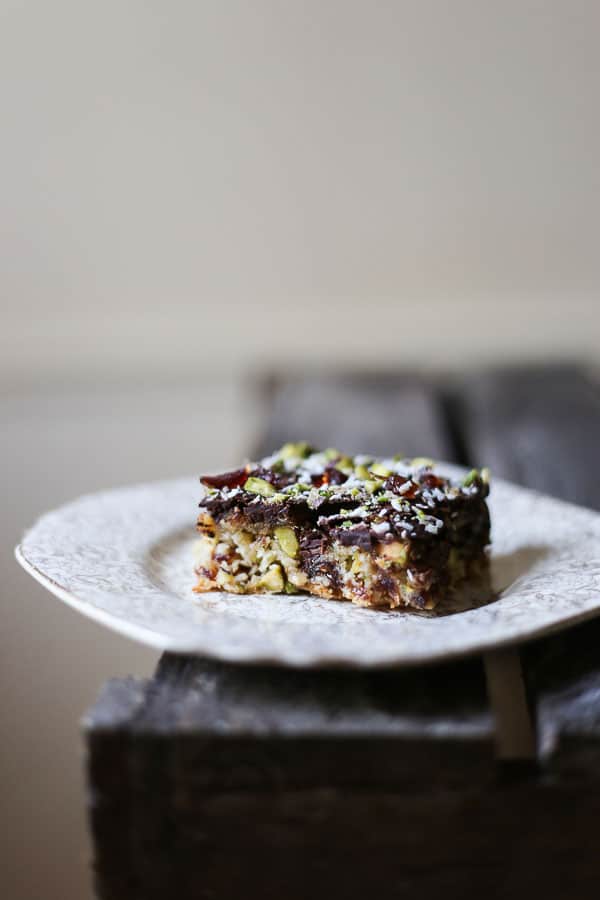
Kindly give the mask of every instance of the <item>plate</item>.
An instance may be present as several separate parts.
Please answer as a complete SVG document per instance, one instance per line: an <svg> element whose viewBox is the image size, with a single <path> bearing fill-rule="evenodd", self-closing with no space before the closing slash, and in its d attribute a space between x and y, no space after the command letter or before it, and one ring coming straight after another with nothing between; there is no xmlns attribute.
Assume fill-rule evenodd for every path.
<svg viewBox="0 0 600 900"><path fill-rule="evenodd" d="M217 592L195 595L192 550L196 535L193 527L201 489L195 477L123 488L86 496L42 516L26 534L16 552L19 563L53 594L83 614L132 639L160 649L239 662L266 663L299 667L334 666L363 667L399 666L443 660L533 638L600 613L600 514L497 480L493 481L490 502L492 521L492 576L498 599L486 606L433 619L410 612L369 610L341 601L329 601L303 595L235 595ZM442 470L455 475L463 471L446 465Z"/></svg>

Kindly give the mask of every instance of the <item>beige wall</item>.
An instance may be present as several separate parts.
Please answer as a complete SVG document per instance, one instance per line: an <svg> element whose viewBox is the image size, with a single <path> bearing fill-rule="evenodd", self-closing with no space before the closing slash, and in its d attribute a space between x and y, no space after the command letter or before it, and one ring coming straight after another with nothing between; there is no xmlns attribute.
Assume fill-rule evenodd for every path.
<svg viewBox="0 0 600 900"><path fill-rule="evenodd" d="M4 0L0 8L0 119L2 126L0 185L0 294L5 312L0 338L0 371L18 378L83 370L166 371L253 365L275 357L301 362L328 354L364 363L398 358L427 365L510 356L594 355L600 344L599 164L600 154L600 4L594 0L470 0L403 2L232 0L228 2L83 0Z"/></svg>

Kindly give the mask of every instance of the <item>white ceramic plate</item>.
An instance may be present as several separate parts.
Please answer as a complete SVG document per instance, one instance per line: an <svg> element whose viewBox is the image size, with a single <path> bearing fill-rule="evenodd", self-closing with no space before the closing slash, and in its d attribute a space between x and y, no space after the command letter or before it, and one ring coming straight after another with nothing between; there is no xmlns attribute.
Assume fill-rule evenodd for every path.
<svg viewBox="0 0 600 900"><path fill-rule="evenodd" d="M231 661L258 662L304 667L331 665L362 667L407 665L449 658L531 638L600 613L600 515L500 481L493 482L490 502L493 526L492 574L499 598L487 606L439 618L425 618L409 612L380 612L302 595L262 595L240 596L217 592L198 595L191 591L194 580L192 557L196 511L201 489L195 478L135 486L86 496L43 516L24 537L16 552L18 561L43 586L78 611L135 640L165 650L197 654Z"/></svg>

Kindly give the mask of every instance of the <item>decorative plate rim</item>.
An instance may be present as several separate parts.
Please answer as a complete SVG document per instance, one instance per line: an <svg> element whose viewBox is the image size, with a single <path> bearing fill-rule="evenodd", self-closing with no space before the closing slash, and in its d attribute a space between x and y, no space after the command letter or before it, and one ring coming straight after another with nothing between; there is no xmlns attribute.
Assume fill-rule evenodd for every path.
<svg viewBox="0 0 600 900"><path fill-rule="evenodd" d="M598 559L590 561L584 553L552 557L558 566L555 576L547 559L503 588L501 599L487 606L446 617L420 620L429 623L455 621L460 632L464 616L477 616L495 607L500 616L488 616L490 624L503 615L500 605L509 595L514 602L515 584L522 582L516 593L524 595L515 618L522 621L524 609L533 609L531 621L517 629L486 630L485 624L466 627L475 633L459 643L436 642L428 649L426 640L416 649L382 643L378 653L357 645L355 632L361 631L358 612L377 617L389 616L406 623L407 632L428 633L442 625L414 626L415 618L410 613L361 610L341 601L322 601L322 614L316 598L301 598L305 611L296 605L292 611L289 597L247 595L244 602L257 602L269 614L275 609L275 618L254 618L234 612L240 598L216 592L196 598L191 593L192 567L182 575L189 580L190 596L183 596L158 585L149 570L149 554L189 524L193 528L194 502L189 505L189 519L185 519L181 494L201 493L195 479L182 478L125 486L82 496L43 515L26 532L14 552L18 563L43 587L74 610L123 636L161 651L208 656L228 662L304 668L390 668L437 663L522 643L573 625L600 614L600 514L498 479L493 481L493 492L526 509L554 509L561 521L580 528L592 542ZM142 536L138 547L132 539L141 533L129 523L122 524L122 535L133 541L118 562L118 569L127 584L127 567L137 567L136 578L145 581L160 614L153 627L151 618L144 620L143 597L137 619L127 615L128 602L117 589L117 575L108 578L109 589L84 588L88 577L94 585L94 568L60 578L61 561L76 559L73 548L64 557L45 554L39 542L45 535L49 522L65 524L71 514L101 506L126 511L126 502L139 494L144 507L144 491L148 496L147 506L151 509L157 496L170 499L180 513L166 523L169 527ZM311 648L311 635L297 648L293 640L317 624L321 615L327 620L351 621L352 640L345 653L343 641L331 640L329 650L321 635ZM170 611L169 603L176 607L180 619L169 633L161 616ZM383 635L388 628L401 632L397 625L365 628L372 635ZM580 599L568 602L563 592L571 577L574 598L578 590ZM106 598L120 596L116 607L106 608ZM439 464L453 473L465 471L459 467ZM291 643L276 638L288 629ZM539 614L550 610L562 598L553 616ZM527 596L536 598L533 606L525 607ZM175 564L166 553L166 571ZM555 577L557 586L552 590L546 585ZM193 613L202 610L196 626ZM92 537L101 518L91 526ZM535 583L527 588L528 575ZM576 577L584 568L586 578ZM493 515L493 526L497 527L497 515ZM288 605L274 609L277 602ZM338 606L339 614L328 612ZM54 552L65 548L55 545ZM292 618L299 611L298 622ZM46 549L52 549L52 539Z"/></svg>

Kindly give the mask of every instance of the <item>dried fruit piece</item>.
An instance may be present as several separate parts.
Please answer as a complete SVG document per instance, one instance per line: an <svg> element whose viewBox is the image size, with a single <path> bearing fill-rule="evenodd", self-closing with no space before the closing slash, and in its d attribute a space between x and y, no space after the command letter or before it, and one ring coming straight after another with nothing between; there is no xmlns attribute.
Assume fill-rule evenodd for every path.
<svg viewBox="0 0 600 900"><path fill-rule="evenodd" d="M226 487L232 488L236 487L243 486L248 477L247 468L242 468L214 476L206 475L200 478L201 483L208 487L220 489Z"/></svg>

